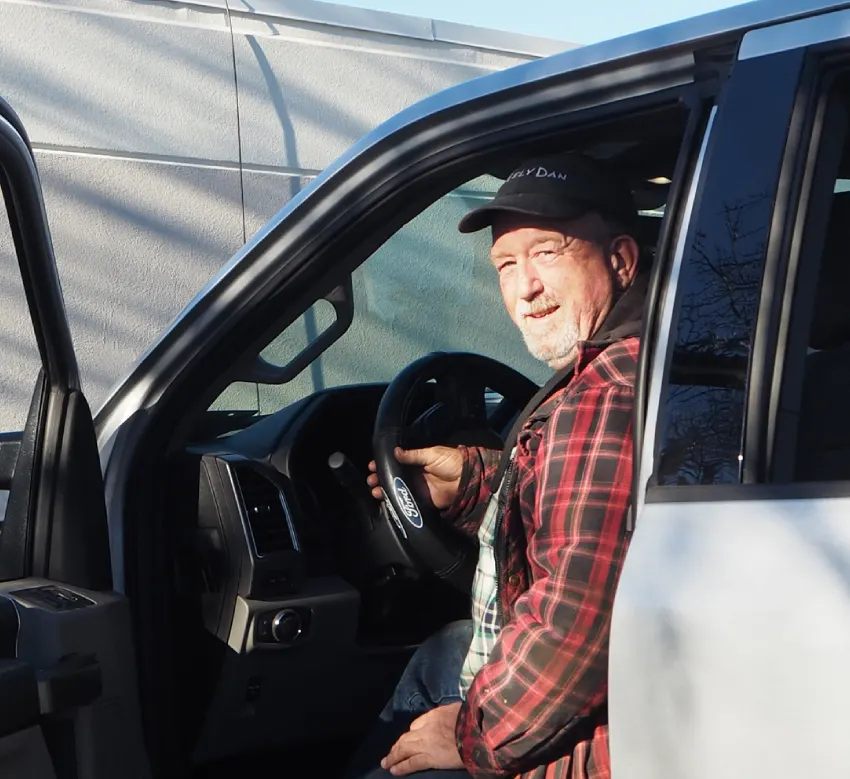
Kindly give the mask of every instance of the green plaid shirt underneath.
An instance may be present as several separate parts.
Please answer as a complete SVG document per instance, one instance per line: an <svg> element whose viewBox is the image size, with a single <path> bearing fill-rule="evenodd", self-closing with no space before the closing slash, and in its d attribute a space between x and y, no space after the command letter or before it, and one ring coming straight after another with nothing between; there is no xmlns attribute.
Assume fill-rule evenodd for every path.
<svg viewBox="0 0 850 779"><path fill-rule="evenodd" d="M476 674L487 661L496 644L500 629L497 606L498 594L494 545L498 515L498 498L504 486L505 473L499 487L489 499L487 508L478 531L479 553L473 584L472 597L472 611L473 633L470 646L462 667L459 683L459 691L461 698L465 700L467 692Z"/></svg>

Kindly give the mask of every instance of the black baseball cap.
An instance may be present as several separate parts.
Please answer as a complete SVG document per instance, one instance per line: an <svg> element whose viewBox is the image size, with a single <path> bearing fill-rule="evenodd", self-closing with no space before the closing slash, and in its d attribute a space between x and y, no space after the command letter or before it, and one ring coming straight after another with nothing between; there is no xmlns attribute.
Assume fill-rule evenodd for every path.
<svg viewBox="0 0 850 779"><path fill-rule="evenodd" d="M462 233L472 233L491 226L497 214L506 212L550 219L572 220L591 212L597 212L604 216L622 222L625 227L633 225L637 216L637 209L630 188L610 166L581 153L567 153L558 155L529 160L514 171L501 186L493 200L469 213L460 221L458 229Z"/></svg>

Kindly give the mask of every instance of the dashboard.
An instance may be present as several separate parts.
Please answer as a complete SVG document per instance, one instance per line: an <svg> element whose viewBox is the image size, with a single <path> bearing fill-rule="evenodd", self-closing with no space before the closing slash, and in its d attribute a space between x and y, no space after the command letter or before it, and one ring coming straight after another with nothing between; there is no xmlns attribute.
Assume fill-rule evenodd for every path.
<svg viewBox="0 0 850 779"><path fill-rule="evenodd" d="M369 719L379 711L414 648L447 621L468 616L469 598L416 566L366 486L376 413L387 385L360 385L321 391L242 430L181 452L170 468L175 519L175 539L184 612L192 615L183 626L185 677L194 679L195 761L201 763L243 752L301 742L319 730L327 737L350 731L352 716ZM423 412L431 403L427 389L417 401ZM301 700L296 708L281 707L282 700ZM314 709L303 701L316 700Z"/></svg>

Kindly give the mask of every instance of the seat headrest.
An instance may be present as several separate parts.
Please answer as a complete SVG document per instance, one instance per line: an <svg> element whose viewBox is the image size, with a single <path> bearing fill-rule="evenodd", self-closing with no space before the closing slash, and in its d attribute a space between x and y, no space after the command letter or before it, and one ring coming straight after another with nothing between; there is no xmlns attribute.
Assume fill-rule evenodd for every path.
<svg viewBox="0 0 850 779"><path fill-rule="evenodd" d="M836 348L850 341L850 191L834 195L816 292L814 311L810 333L810 346L816 349Z"/></svg>

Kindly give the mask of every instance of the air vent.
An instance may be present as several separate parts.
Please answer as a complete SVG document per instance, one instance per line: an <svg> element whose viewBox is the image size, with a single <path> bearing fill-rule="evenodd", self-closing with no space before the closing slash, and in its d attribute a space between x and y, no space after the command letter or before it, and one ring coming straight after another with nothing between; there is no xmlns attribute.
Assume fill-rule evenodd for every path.
<svg viewBox="0 0 850 779"><path fill-rule="evenodd" d="M295 550L295 546L282 496L277 486L251 467L244 465L236 465L233 470L257 554L261 556Z"/></svg>

